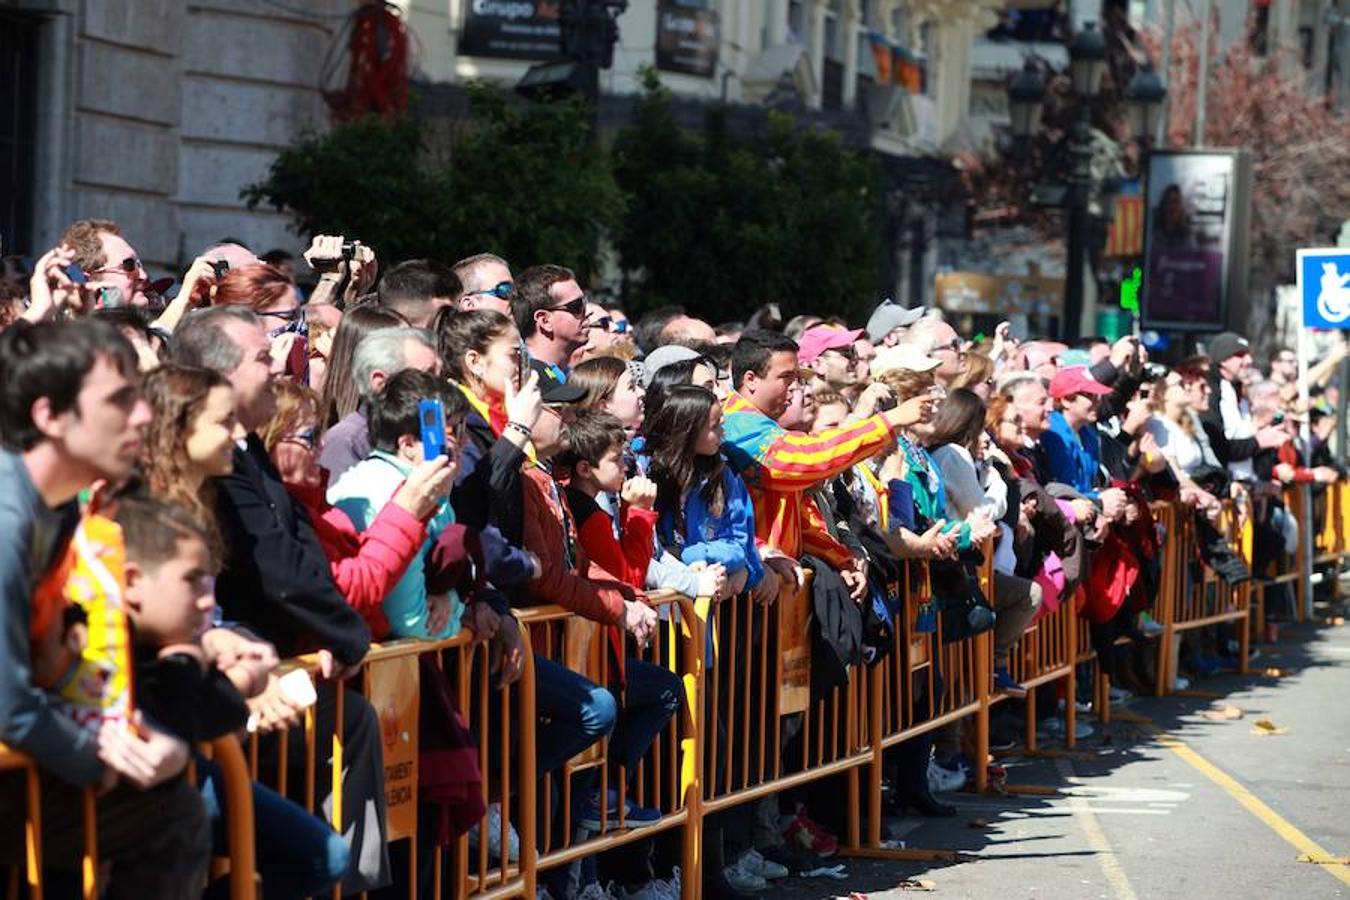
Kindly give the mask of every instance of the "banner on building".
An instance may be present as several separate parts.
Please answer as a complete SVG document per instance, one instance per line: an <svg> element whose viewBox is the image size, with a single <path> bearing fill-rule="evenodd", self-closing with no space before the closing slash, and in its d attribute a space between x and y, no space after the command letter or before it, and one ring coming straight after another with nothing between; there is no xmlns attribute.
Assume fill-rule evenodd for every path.
<svg viewBox="0 0 1350 900"><path fill-rule="evenodd" d="M660 70L709 78L715 75L720 49L720 22L718 14L712 10L691 7L672 0L661 0L657 12L656 66Z"/></svg>
<svg viewBox="0 0 1350 900"><path fill-rule="evenodd" d="M557 58L561 54L560 0L464 0L464 20L458 47L459 54L469 56L532 60L548 60Z"/></svg>
<svg viewBox="0 0 1350 900"><path fill-rule="evenodd" d="M1245 158L1233 151L1171 151L1153 153L1149 159L1145 224L1145 259L1142 316L1144 327L1189 330L1218 330L1226 326L1230 298L1240 297L1245 280L1246 210L1250 200Z"/></svg>

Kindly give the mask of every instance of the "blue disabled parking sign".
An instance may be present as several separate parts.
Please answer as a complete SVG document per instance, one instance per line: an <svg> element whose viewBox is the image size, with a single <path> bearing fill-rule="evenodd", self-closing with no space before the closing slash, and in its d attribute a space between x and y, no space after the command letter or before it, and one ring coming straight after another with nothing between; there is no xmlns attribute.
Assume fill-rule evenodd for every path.
<svg viewBox="0 0 1350 900"><path fill-rule="evenodd" d="M1303 308L1303 323L1305 327L1328 329L1350 329L1350 247L1307 249L1297 251L1297 282Z"/></svg>

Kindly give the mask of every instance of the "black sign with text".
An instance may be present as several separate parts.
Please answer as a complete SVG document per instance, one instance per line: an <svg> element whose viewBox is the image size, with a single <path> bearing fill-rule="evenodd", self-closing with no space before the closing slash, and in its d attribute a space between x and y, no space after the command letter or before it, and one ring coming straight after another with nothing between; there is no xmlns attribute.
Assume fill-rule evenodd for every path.
<svg viewBox="0 0 1350 900"><path fill-rule="evenodd" d="M710 78L715 74L720 48L720 24L718 14L711 10L687 7L668 0L662 0L657 11L656 67L661 70Z"/></svg>
<svg viewBox="0 0 1350 900"><path fill-rule="evenodd" d="M532 60L550 60L560 56L559 0L465 0L463 29L459 42L459 53L468 56Z"/></svg>

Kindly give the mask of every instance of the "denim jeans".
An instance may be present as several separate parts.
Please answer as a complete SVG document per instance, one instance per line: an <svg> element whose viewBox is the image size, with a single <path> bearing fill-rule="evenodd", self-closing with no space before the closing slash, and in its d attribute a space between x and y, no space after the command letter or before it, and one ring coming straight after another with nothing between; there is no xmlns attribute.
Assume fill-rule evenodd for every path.
<svg viewBox="0 0 1350 900"><path fill-rule="evenodd" d="M547 723L541 723L536 733L538 749L537 773L539 777L558 769L568 760L613 731L617 715L617 704L612 694L579 674L549 659L535 655L537 715Z"/></svg>
<svg viewBox="0 0 1350 900"><path fill-rule="evenodd" d="M625 687L621 709L610 745L610 758L626 767L626 775L630 780L636 775L637 765L655 738L679 710L681 702L681 683L679 677L667 669L629 657L625 661Z"/></svg>
<svg viewBox="0 0 1350 900"><path fill-rule="evenodd" d="M346 872L349 862L349 851L341 836L334 831L327 822L256 781L253 785L256 867L268 897L299 898L328 892ZM228 824L220 780L221 772L214 763L198 758L197 765L199 786L211 823L213 849L217 855L226 855ZM228 897L228 878L221 878L210 885L203 896L204 900Z"/></svg>

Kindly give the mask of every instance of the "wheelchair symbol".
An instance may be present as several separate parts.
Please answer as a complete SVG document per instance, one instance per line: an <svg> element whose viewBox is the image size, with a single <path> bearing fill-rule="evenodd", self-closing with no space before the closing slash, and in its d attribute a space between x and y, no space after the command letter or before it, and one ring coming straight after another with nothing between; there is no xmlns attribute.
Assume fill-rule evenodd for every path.
<svg viewBox="0 0 1350 900"><path fill-rule="evenodd" d="M1344 274L1339 273L1334 262L1321 262L1322 274L1320 278L1320 291L1316 303L1319 315L1328 322L1340 322L1350 318L1350 273Z"/></svg>

